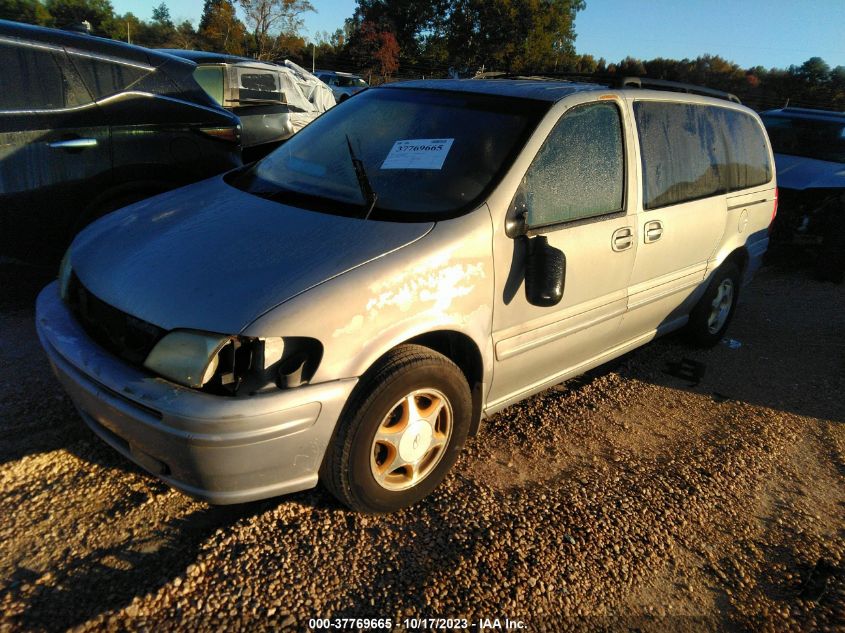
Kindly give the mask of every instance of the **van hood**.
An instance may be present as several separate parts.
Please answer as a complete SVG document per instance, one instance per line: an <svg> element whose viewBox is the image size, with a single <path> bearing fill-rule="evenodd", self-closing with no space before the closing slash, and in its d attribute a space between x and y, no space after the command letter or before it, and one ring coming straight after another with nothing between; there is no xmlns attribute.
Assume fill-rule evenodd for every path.
<svg viewBox="0 0 845 633"><path fill-rule="evenodd" d="M845 164L785 154L775 154L775 159L777 170L777 183L779 187L800 190L812 188L845 188Z"/></svg>
<svg viewBox="0 0 845 633"><path fill-rule="evenodd" d="M397 223L342 217L290 207L236 189L217 177L145 200L108 215L85 229L72 244L70 254L73 271L84 286L99 299L126 313L167 330L187 328L226 334L238 334L262 314L316 285L420 239L430 231L434 223Z"/></svg>

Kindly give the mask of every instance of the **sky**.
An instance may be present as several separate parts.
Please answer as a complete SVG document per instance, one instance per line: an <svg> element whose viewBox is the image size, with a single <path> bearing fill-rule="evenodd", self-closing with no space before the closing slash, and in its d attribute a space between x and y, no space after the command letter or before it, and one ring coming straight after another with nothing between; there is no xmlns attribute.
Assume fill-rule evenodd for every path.
<svg viewBox="0 0 845 633"><path fill-rule="evenodd" d="M608 63L617 62L628 55L641 59L663 57L676 59L693 58L703 54L719 55L744 67L786 68L791 65L799 65L811 57L820 56L832 67L845 64L845 0L586 0L586 9L576 14L576 52L605 58ZM318 13L305 14L306 38L323 31L332 32L343 25L344 19L352 15L356 5L355 0L311 0ZM165 0L175 21L189 19L196 25L202 12L203 0ZM111 0L118 14L130 11L142 19L149 19L154 5L160 0Z"/></svg>

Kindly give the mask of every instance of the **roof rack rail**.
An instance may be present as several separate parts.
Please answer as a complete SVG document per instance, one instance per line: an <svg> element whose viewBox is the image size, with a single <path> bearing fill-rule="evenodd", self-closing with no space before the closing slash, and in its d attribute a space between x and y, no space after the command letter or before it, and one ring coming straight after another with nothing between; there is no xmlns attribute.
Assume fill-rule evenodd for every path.
<svg viewBox="0 0 845 633"><path fill-rule="evenodd" d="M679 82L643 77L637 77L630 76L619 79L619 87L626 87L649 88L677 92L682 92L725 99L741 105L740 99L732 93L727 92L701 86Z"/></svg>

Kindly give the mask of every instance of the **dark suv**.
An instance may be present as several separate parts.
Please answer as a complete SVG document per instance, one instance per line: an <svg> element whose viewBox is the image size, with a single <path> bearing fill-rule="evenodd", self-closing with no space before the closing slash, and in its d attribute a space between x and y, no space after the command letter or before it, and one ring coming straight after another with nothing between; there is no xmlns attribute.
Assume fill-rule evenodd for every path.
<svg viewBox="0 0 845 633"><path fill-rule="evenodd" d="M761 117L767 129L775 156L780 197L779 210L772 237L775 249L797 246L807 248L813 252L819 277L835 281L842 281L845 270L845 113L812 109L787 107L762 113Z"/></svg>
<svg viewBox="0 0 845 633"><path fill-rule="evenodd" d="M240 120L215 104L191 75L196 64L149 50L101 38L0 20L0 247L0 254L29 259L55 257L80 228L107 212L155 194L240 166Z"/></svg>

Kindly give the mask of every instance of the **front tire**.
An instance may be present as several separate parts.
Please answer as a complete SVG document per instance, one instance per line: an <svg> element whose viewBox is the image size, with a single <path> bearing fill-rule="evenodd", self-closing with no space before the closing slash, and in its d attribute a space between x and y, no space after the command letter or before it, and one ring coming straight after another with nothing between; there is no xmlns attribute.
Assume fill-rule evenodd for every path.
<svg viewBox="0 0 845 633"><path fill-rule="evenodd" d="M686 332L690 341L697 346L706 348L713 347L722 339L734 315L739 296L741 273L736 264L732 262L726 262L715 271L706 291L690 314L689 322L686 327Z"/></svg>
<svg viewBox="0 0 845 633"><path fill-rule="evenodd" d="M457 460L469 431L472 408L469 386L461 370L445 356L419 345L402 345L386 355L367 373L351 396L322 464L320 475L321 482L340 501L356 512L387 513L412 505L431 493L442 480Z"/></svg>

